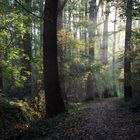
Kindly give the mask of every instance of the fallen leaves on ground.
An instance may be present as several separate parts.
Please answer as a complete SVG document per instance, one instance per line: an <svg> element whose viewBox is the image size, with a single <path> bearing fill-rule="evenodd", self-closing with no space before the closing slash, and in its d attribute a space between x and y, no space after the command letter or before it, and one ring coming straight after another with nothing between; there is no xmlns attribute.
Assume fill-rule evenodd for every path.
<svg viewBox="0 0 140 140"><path fill-rule="evenodd" d="M57 121L52 119L52 123L51 122L47 120L43 120L42 123L38 123L41 125L37 125L37 130L34 129L28 133L28 135L22 139L28 140L29 139L29 135L32 135L29 140L83 140L140 140L140 113L133 113L129 111L124 109L124 110L118 108L117 106L120 101L121 100L117 98L113 98L111 99L106 99L106 100L95 103L95 102L89 104L88 106L81 110L77 112L69 114L64 115L62 119L62 116L61 116L57 118ZM49 125L53 124L54 125L50 127Z"/></svg>

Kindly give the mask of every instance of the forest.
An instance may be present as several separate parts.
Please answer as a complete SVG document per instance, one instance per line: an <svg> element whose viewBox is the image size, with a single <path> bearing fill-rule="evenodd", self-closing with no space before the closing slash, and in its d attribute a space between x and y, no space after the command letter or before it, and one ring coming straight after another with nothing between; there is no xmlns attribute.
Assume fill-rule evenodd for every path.
<svg viewBox="0 0 140 140"><path fill-rule="evenodd" d="M140 140L140 0L0 0L0 140Z"/></svg>

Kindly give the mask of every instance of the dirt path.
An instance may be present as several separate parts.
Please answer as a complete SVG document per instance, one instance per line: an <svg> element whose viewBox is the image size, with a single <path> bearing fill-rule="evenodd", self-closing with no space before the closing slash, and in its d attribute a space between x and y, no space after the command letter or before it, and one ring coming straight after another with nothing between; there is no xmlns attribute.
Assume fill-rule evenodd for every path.
<svg viewBox="0 0 140 140"><path fill-rule="evenodd" d="M77 113L72 114L67 117L54 128L53 131L46 136L41 138L41 140L140 140L140 114L136 113L129 113L131 112L125 110L121 110L116 107L117 102L118 103L119 99L108 99L106 100L98 103L94 103L82 110Z"/></svg>

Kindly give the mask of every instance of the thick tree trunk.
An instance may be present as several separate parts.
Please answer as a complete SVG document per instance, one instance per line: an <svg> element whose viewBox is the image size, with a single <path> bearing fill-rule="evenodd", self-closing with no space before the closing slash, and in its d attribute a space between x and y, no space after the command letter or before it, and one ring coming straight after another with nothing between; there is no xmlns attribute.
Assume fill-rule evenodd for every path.
<svg viewBox="0 0 140 140"><path fill-rule="evenodd" d="M62 98L61 93L59 82L58 73L57 52L57 22L58 4L58 0L46 0L44 14L44 26L43 45L43 57L44 63L44 82L46 98L46 117L49 118L54 116L65 111L65 108L64 103Z"/></svg>
<svg viewBox="0 0 140 140"><path fill-rule="evenodd" d="M125 43L125 47L124 62L124 96L126 101L130 100L132 97L132 93L131 78L131 62L129 54L131 50L131 36L132 20L132 0L127 0L127 8L126 12L127 16L126 25Z"/></svg>

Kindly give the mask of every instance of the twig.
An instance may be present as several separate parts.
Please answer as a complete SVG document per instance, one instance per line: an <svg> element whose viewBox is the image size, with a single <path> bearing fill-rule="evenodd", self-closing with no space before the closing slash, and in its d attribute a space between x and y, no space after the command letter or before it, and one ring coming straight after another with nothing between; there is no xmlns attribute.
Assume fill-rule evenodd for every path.
<svg viewBox="0 0 140 140"><path fill-rule="evenodd" d="M38 18L41 19L43 18L43 16L39 16L33 13L22 5L18 0L15 0L16 3L22 7L25 11ZM43 15L43 14L42 13L42 15Z"/></svg>

